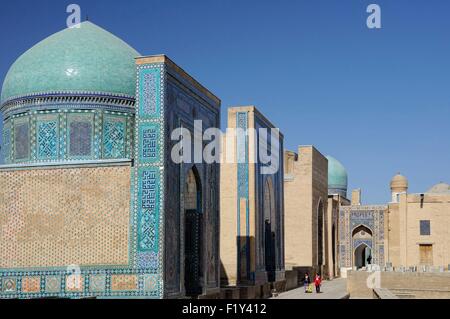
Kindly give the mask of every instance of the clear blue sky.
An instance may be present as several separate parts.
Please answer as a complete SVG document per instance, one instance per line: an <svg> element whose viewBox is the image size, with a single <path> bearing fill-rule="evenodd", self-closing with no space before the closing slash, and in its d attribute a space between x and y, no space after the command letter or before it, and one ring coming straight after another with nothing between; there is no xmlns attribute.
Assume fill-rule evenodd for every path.
<svg viewBox="0 0 450 319"><path fill-rule="evenodd" d="M65 27L66 5L77 2L93 22L122 38L144 55L165 53L223 100L223 124L226 123L226 108L230 106L254 104L285 133L287 148L295 150L298 145L314 145L324 154L330 154L342 162L349 172L349 188L363 188L363 203L386 203L389 199L389 180L395 173L400 172L409 178L411 192L421 192L441 181L450 182L450 2L446 0L353 0L265 1L212 0L196 1L141 0L115 1L10 0L2 2L0 10L0 80L4 78L9 67L20 54L45 37ZM371 3L380 4L382 11L382 30L369 30L366 26L366 6Z"/></svg>

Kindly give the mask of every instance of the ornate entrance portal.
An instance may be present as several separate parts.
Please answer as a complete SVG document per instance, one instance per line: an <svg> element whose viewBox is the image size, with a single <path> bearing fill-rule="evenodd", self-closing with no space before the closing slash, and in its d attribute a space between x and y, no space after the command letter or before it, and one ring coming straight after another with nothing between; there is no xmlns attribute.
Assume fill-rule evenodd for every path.
<svg viewBox="0 0 450 319"><path fill-rule="evenodd" d="M360 225L354 229L352 235L355 249L354 254L354 267L361 268L366 267L370 264L372 264L372 250L371 248L373 244L372 236L373 238L372 232L369 228L363 225Z"/></svg>
<svg viewBox="0 0 450 319"><path fill-rule="evenodd" d="M197 296L202 294L202 285L201 285L203 274L202 258L203 228L203 217L201 209L202 198L201 189L201 185L197 170L194 166L187 174L185 189L184 205L185 209L185 279L184 279L186 295L189 296Z"/></svg>

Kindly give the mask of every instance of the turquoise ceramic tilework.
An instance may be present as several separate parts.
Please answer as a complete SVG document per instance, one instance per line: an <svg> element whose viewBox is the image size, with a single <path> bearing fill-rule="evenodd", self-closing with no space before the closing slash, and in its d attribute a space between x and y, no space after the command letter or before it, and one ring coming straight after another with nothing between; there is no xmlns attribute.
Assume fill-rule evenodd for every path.
<svg viewBox="0 0 450 319"><path fill-rule="evenodd" d="M149 68L147 69L143 69L140 73L140 79L141 86L139 98L139 114L148 118L160 118L160 90L161 92L160 75L161 71L157 68Z"/></svg>
<svg viewBox="0 0 450 319"><path fill-rule="evenodd" d="M134 265L145 272L145 278L141 278L140 285L144 291L152 291L153 296L162 298L164 294L163 290L162 275L163 242L164 236L163 220L164 212L164 144L163 140L164 134L164 99L160 96L164 96L165 73L163 64L149 64L138 67L138 97L136 105L135 132L135 165L133 169L132 186L132 195L133 227L135 235L132 245L134 257Z"/></svg>
<svg viewBox="0 0 450 319"><path fill-rule="evenodd" d="M125 158L125 154L126 124L126 119L121 117L113 117L109 116L104 118L103 131L103 158L112 159L116 159Z"/></svg>
<svg viewBox="0 0 450 319"><path fill-rule="evenodd" d="M347 189L347 172L343 165L338 161L334 158L330 156L327 156L328 162L328 180L329 188L334 189L341 189L346 191Z"/></svg>
<svg viewBox="0 0 450 319"><path fill-rule="evenodd" d="M103 29L89 22L83 22L80 28L72 28L61 31L41 41L22 55L11 67L4 81L1 99L2 103L9 99L26 95L55 92L100 92L121 95L134 96L136 88L135 73L135 59L140 54L120 39Z"/></svg>
<svg viewBox="0 0 450 319"><path fill-rule="evenodd" d="M238 112L236 118L236 127L241 130L241 132L237 131L237 141L236 145L238 158L237 171L238 188L237 191L237 236L240 237L249 238L250 227L249 222L249 166L248 161L249 157L248 148L248 138L246 132L248 128L248 112ZM245 243L240 242L239 252L245 252L246 258L246 270L248 277L250 273L250 262L249 264L250 244L248 239ZM245 199L246 203L245 220L240 219L242 215L240 201L241 199ZM241 262L242 255L238 254L238 263L239 267L238 274L242 274L242 260ZM241 233L241 225L245 225L246 233L244 234Z"/></svg>
<svg viewBox="0 0 450 319"><path fill-rule="evenodd" d="M157 163L160 158L160 149L161 151L160 142L160 124L156 123L145 123L140 126L139 133L139 137L142 142L142 147L140 150L140 161L143 163Z"/></svg>
<svg viewBox="0 0 450 319"><path fill-rule="evenodd" d="M160 194L160 187L159 183L160 179L160 174L158 166L151 168L141 168L139 171L139 177L141 181L138 194L139 200L138 238L138 251L146 252L148 251L156 253L159 251L159 242Z"/></svg>
<svg viewBox="0 0 450 319"><path fill-rule="evenodd" d="M39 159L49 160L58 158L58 125L58 121L56 120L38 121L37 126L37 155Z"/></svg>

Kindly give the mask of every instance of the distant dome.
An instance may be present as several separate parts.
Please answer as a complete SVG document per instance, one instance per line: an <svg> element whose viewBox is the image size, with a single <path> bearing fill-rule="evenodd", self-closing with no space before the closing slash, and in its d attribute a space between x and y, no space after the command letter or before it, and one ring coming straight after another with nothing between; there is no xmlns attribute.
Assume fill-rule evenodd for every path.
<svg viewBox="0 0 450 319"><path fill-rule="evenodd" d="M348 178L347 172L345 168L339 161L334 158L330 156L325 156L328 160L328 190L329 194L338 194L345 197L347 196L347 192Z"/></svg>
<svg viewBox="0 0 450 319"><path fill-rule="evenodd" d="M428 190L427 193L434 194L450 194L450 185L445 183L438 183Z"/></svg>
<svg viewBox="0 0 450 319"><path fill-rule="evenodd" d="M392 179L390 184L391 190L396 191L406 191L408 188L408 181L406 177L400 174L396 174Z"/></svg>
<svg viewBox="0 0 450 319"><path fill-rule="evenodd" d="M71 93L101 93L134 97L136 87L134 58L140 54L123 41L107 31L90 22L82 22L79 28L68 28L54 34L40 42L24 53L11 67L4 80L1 97L1 103L24 96L37 95Z"/></svg>

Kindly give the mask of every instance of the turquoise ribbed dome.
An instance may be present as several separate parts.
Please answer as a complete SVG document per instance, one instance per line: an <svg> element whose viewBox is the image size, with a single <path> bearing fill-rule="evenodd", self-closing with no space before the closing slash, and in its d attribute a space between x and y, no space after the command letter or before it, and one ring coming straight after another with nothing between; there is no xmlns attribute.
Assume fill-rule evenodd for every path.
<svg viewBox="0 0 450 319"><path fill-rule="evenodd" d="M60 92L61 93L102 93L120 95L134 96L136 87L134 58L140 54L123 41L112 34L90 22L82 22L79 28L68 28L49 37L40 42L23 54L11 67L4 81L1 98L2 103L13 98L31 95Z"/></svg>
<svg viewBox="0 0 450 319"><path fill-rule="evenodd" d="M325 156L328 160L328 188L331 189L345 190L345 192L347 191L347 187L348 179L347 172L343 165L337 160L334 158L330 156Z"/></svg>

